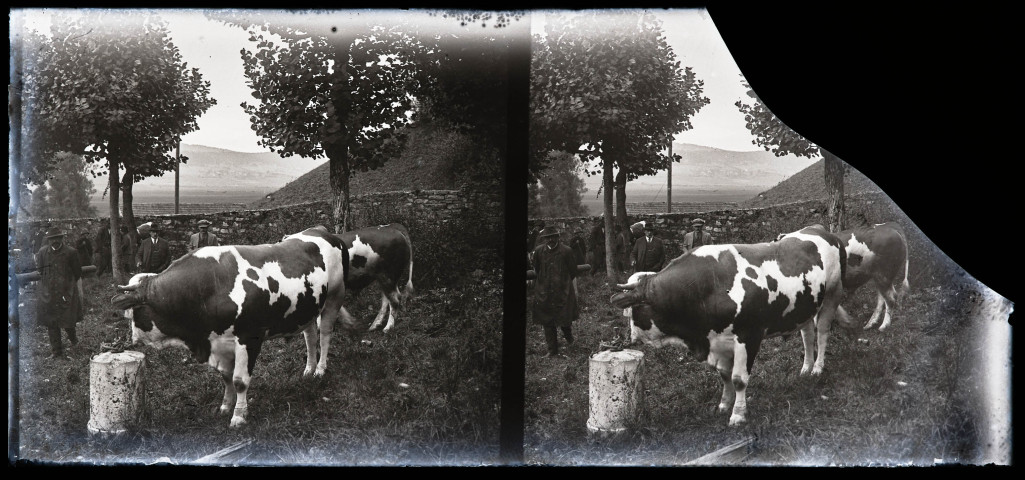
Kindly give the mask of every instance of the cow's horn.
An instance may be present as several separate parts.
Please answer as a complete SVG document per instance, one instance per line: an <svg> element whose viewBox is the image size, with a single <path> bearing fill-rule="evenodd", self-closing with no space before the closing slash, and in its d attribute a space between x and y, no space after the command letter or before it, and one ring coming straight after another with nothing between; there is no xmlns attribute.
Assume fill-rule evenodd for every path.
<svg viewBox="0 0 1025 480"><path fill-rule="evenodd" d="M139 285L140 284L136 284L134 285L118 285L118 289L120 290L129 291L134 291L138 289Z"/></svg>
<svg viewBox="0 0 1025 480"><path fill-rule="evenodd" d="M617 284L617 288L624 290L631 290L636 288L637 284L638 283L630 283L626 284Z"/></svg>

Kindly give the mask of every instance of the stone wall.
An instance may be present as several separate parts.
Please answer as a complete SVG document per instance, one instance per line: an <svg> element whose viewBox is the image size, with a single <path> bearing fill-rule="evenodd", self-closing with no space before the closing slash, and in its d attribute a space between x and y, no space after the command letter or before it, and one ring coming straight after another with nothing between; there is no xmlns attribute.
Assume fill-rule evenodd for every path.
<svg viewBox="0 0 1025 480"><path fill-rule="evenodd" d="M435 248L453 249L453 238L462 239L466 247L500 260L504 254L500 246L504 244L504 211L499 195L465 190L421 190L406 192L389 192L356 196L351 199L354 228L400 222L409 229L414 249L414 280L440 278L439 272L452 272L451 265L435 265L439 262L450 261L449 252L430 252ZM205 214L149 215L136 216L136 225L153 221L163 227L162 237L169 241L173 258L186 254L189 237L198 231L198 220L203 219L211 221L210 231L216 234L223 244L259 244L276 242L286 235L320 224L331 226L333 218L330 200L263 210L244 210ZM109 218L81 219L17 223L15 249L10 253L19 272L33 269L31 255L34 251L29 240L51 225L63 228L72 244L83 233L91 238L101 227L109 224ZM461 237L451 232L463 232ZM499 260L492 265L502 265Z"/></svg>
<svg viewBox="0 0 1025 480"><path fill-rule="evenodd" d="M690 223L695 217L705 220L705 230L713 235L715 243L756 243L772 241L780 233L795 231L812 224L827 225L827 206L823 199L768 207L664 214L627 214L630 224L643 220L654 223L657 234L665 243L668 259L680 255L684 233L691 231ZM931 285L946 281L947 271L960 271L958 267L943 254L886 195L880 192L846 196L847 228L894 221L902 225L907 233L909 242L909 280L913 287ZM602 221L602 217L583 217L535 219L528 220L528 229L532 229L542 221L548 226L554 225L565 231L574 232L581 231L585 237L593 226ZM949 268L939 268L941 263L946 263Z"/></svg>

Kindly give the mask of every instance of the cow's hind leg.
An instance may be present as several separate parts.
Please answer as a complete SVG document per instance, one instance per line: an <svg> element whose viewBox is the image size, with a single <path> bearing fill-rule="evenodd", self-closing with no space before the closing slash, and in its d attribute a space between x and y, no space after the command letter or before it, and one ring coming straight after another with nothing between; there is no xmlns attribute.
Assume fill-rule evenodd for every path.
<svg viewBox="0 0 1025 480"><path fill-rule="evenodd" d="M390 303L386 295L382 292L381 299L381 307L376 317L368 329L370 331L381 329L385 324L385 318L390 316Z"/></svg>
<svg viewBox="0 0 1025 480"><path fill-rule="evenodd" d="M882 293L877 290L877 303L874 311L868 323L864 327L865 330L871 329L878 323L883 312L884 304L884 297Z"/></svg>
<svg viewBox="0 0 1025 480"><path fill-rule="evenodd" d="M891 321L890 311L895 308L896 302L896 292L892 287L882 291L879 298L885 302L885 311L882 323L879 327L879 331L883 331L890 325Z"/></svg>
<svg viewBox="0 0 1025 480"><path fill-rule="evenodd" d="M387 323L383 330L384 333L388 333L395 325L395 316L396 311L401 309L402 305L402 300L398 288L393 288L385 293L385 298L389 305L387 319L388 317Z"/></svg>
<svg viewBox="0 0 1025 480"><path fill-rule="evenodd" d="M303 330L303 334L307 350L307 359L306 366L303 372L303 376L305 377L313 374L317 366L318 340L318 329L317 322L310 322L312 323Z"/></svg>

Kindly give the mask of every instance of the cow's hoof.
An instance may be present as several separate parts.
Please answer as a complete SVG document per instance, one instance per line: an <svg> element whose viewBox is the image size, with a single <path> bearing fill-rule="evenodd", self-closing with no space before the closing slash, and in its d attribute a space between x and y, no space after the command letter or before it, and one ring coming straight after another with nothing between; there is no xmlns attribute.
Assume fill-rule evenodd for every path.
<svg viewBox="0 0 1025 480"><path fill-rule="evenodd" d="M811 371L811 369L807 366L803 366L800 372L800 376L804 376L808 375Z"/></svg>
<svg viewBox="0 0 1025 480"><path fill-rule="evenodd" d="M312 374L314 373L314 369L311 367L306 367L303 372L302 375L304 377L308 377Z"/></svg>
<svg viewBox="0 0 1025 480"><path fill-rule="evenodd" d="M727 412L730 408L731 406L725 403L721 403L717 406L716 411L719 413L723 413Z"/></svg>
<svg viewBox="0 0 1025 480"><path fill-rule="evenodd" d="M728 426L738 426L746 423L746 418L741 415L733 414L730 418Z"/></svg>
<svg viewBox="0 0 1025 480"><path fill-rule="evenodd" d="M246 420L242 417L238 416L233 416L230 423L229 427L232 428L236 428L244 424Z"/></svg>
<svg viewBox="0 0 1025 480"><path fill-rule="evenodd" d="M318 367L318 369L314 371L313 375L315 376L313 377L319 378L323 377L325 374L325 370L323 369L319 369Z"/></svg>
<svg viewBox="0 0 1025 480"><path fill-rule="evenodd" d="M822 374L823 370L821 367L815 367L811 372L812 376L819 376Z"/></svg>
<svg viewBox="0 0 1025 480"><path fill-rule="evenodd" d="M222 415L226 415L227 414L232 413L233 408L227 405L221 405L218 410L218 413Z"/></svg>

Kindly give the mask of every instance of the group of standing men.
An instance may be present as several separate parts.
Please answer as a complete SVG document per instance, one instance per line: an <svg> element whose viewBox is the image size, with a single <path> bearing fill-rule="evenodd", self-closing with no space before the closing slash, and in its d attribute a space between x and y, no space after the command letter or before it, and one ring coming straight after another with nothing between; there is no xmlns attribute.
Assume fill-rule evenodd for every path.
<svg viewBox="0 0 1025 480"><path fill-rule="evenodd" d="M60 228L52 227L44 232L45 244L37 251L34 258L39 277L37 293L37 322L47 329L51 350L51 359L67 359L62 340L61 329L65 332L72 347L78 343L76 324L84 319L84 309L82 279L82 266L92 263L97 267L96 276L98 277L111 269L110 227L102 227L95 237L95 252L87 236L79 237L77 250L65 241L66 235ZM170 265L171 257L168 241L160 237L161 230L159 224L150 224L138 230L141 235L145 230L150 237L140 241L134 258L137 273L160 273ZM209 231L210 222L204 219L199 222L199 232L192 235L189 242L190 250L206 246L215 246L220 244L217 236ZM131 237L125 233L122 241L125 270L131 272Z"/></svg>
<svg viewBox="0 0 1025 480"><path fill-rule="evenodd" d="M566 358L559 350L558 331L561 330L567 345L572 345L574 338L572 334L572 322L579 317L577 278L583 242L578 233L571 238L569 246L560 241L560 231L554 227L545 227L536 233L536 245L529 255L529 262L536 275L532 309L533 322L543 327L548 357ZM629 254L629 266L635 271L660 271L667 262L663 241L655 234L654 224L644 222L643 235L631 244L629 231L616 224L613 268L617 274L626 274L626 259ZM592 228L587 243L587 259L594 274L605 272L605 248L604 227L599 223ZM684 254L700 246L714 243L710 233L703 230L704 220L697 218L692 221L693 230L684 234L683 247Z"/></svg>

